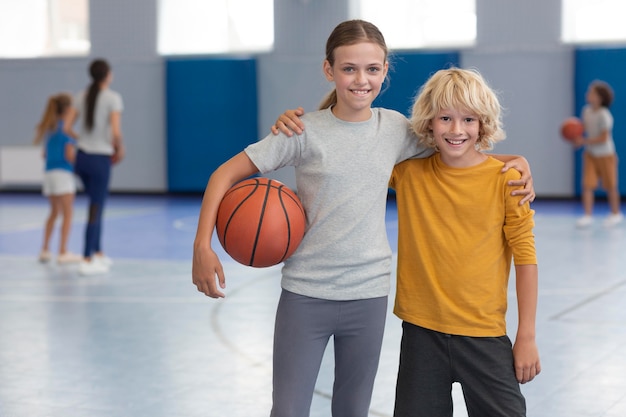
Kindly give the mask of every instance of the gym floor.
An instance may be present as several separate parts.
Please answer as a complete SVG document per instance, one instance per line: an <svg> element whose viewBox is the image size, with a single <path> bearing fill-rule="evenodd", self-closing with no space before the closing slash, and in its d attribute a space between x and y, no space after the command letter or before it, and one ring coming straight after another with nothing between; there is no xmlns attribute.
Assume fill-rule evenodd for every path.
<svg viewBox="0 0 626 417"><path fill-rule="evenodd" d="M274 313L279 293L280 266L260 269L244 267L223 257L227 281L227 298L214 301L197 292L191 281L191 254L201 196L111 196L105 214L104 249L115 262L108 274L86 277L78 275L76 266L37 263L48 202L40 194L1 192L0 201L0 417L193 417L197 416L268 417L271 404L271 356ZM596 224L585 230L575 229L574 222L581 213L579 201L534 201L540 282L537 336L544 371L532 382L523 386L529 417L620 417L626 416L626 224L606 230L599 219L607 213L606 203L598 202ZM391 301L384 344L370 416L391 417L401 330L399 321L391 312ZM310 416L329 417L333 362L331 341L321 369ZM80 253L87 203L81 195L77 197L70 249ZM397 230L395 204L390 200L388 214L388 235L394 249ZM514 285L510 286L509 331L514 337L517 322ZM460 387L454 385L455 416L466 416Z"/></svg>

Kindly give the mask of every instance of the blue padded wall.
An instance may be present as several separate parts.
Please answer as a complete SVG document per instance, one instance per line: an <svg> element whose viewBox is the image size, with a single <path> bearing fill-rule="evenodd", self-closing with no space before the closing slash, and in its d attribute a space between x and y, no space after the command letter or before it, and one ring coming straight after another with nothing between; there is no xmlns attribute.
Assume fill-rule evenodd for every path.
<svg viewBox="0 0 626 417"><path fill-rule="evenodd" d="M585 94L589 84L594 80L598 79L608 82L615 91L615 99L610 109L614 119L613 135L617 152L620 157L619 182L621 195L626 197L626 167L624 163L626 159L626 118L626 84L623 79L626 72L626 48L580 48L575 51L575 75L574 79L575 99L575 106L572 110L575 115L580 116L585 102ZM577 196L581 195L581 175L582 161L581 157L582 151L576 151L574 182ZM602 191L598 195L605 195Z"/></svg>
<svg viewBox="0 0 626 417"><path fill-rule="evenodd" d="M222 163L240 151L248 144L258 140L258 122L256 68L256 59L245 58L211 59L176 58L166 60L166 98L168 191L173 192L200 192L204 190L211 173Z"/></svg>

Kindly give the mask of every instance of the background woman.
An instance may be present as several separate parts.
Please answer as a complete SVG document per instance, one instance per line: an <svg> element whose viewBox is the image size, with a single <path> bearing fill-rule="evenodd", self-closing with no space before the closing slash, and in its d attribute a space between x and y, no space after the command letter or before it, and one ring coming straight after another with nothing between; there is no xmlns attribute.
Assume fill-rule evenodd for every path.
<svg viewBox="0 0 626 417"><path fill-rule="evenodd" d="M67 126L70 130L75 121L80 118L78 138L78 152L76 160L75 172L80 177L89 200L87 222L83 255L84 259L79 268L80 274L87 275L107 272L111 264L111 259L105 255L101 247L102 217L110 179L111 165L120 161L124 156L124 148L121 130L121 116L123 104L121 95L108 87L112 81L112 72L107 60L97 59L90 64L89 71L92 81L86 90L78 94L75 99L75 106L72 110Z"/></svg>

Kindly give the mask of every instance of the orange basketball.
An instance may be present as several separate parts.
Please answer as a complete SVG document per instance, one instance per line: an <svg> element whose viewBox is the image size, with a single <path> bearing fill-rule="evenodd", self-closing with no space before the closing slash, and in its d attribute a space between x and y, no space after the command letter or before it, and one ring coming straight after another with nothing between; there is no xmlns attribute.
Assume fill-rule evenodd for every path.
<svg viewBox="0 0 626 417"><path fill-rule="evenodd" d="M216 228L219 241L226 252L235 260L244 265L255 267L267 267L281 263L294 253L303 238L306 224L304 208L296 194L287 186L276 180L259 177L241 181L229 189L224 196L217 213Z"/></svg>
<svg viewBox="0 0 626 417"><path fill-rule="evenodd" d="M575 117L570 117L565 119L561 126L561 136L565 139L570 141L574 139L583 135L584 131L584 127L582 122L579 118Z"/></svg>

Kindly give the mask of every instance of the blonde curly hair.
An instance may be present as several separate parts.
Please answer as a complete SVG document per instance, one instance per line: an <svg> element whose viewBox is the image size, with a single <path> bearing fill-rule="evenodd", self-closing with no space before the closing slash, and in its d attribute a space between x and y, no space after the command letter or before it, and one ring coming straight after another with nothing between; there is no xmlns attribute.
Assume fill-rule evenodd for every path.
<svg viewBox="0 0 626 417"><path fill-rule="evenodd" d="M502 127L501 112L501 107L496 94L489 86L478 71L471 69L462 69L453 67L451 68L437 71L421 88L416 98L412 109L411 126L421 143L433 148L436 146L431 127L431 122L442 109L460 109L476 114L480 122L479 137L475 146L480 151L492 149L495 143L503 140L506 136Z"/></svg>

